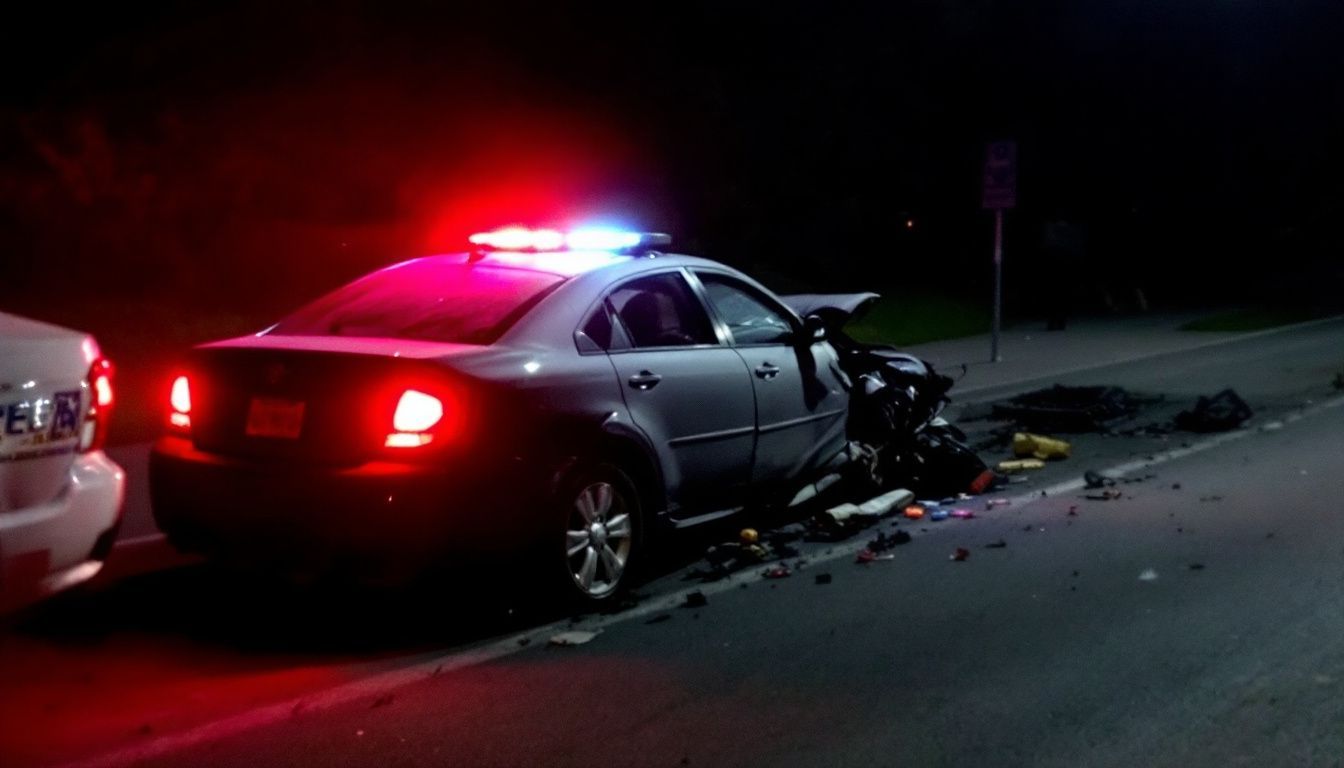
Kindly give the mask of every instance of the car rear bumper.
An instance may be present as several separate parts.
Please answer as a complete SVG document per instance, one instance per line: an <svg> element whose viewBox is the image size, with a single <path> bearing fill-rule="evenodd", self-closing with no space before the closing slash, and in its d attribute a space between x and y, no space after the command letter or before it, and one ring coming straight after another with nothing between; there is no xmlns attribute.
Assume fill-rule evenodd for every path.
<svg viewBox="0 0 1344 768"><path fill-rule="evenodd" d="M125 490L125 475L122 469L101 451L78 455L71 466L68 484L57 497L43 504L0 513L0 610L9 610L87 580L96 574L109 551L120 522Z"/></svg>
<svg viewBox="0 0 1344 768"><path fill-rule="evenodd" d="M449 471L437 466L386 461L371 462L351 467L307 466L230 457L198 451L186 437L161 437L151 452L149 466L151 501L155 521L178 549L242 565L299 572L350 571L369 578L394 579L527 547L544 528L538 514L536 483L517 470L507 477L499 471Z"/></svg>

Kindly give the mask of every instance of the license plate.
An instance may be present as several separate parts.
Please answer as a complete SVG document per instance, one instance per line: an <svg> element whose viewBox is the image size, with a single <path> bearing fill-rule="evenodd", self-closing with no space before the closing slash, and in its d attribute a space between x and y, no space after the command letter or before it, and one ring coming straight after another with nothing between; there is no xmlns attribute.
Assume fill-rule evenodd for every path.
<svg viewBox="0 0 1344 768"><path fill-rule="evenodd" d="M253 398L250 403L246 426L246 435L254 437L289 439L297 439L301 433L305 404L300 401L294 401L270 398Z"/></svg>

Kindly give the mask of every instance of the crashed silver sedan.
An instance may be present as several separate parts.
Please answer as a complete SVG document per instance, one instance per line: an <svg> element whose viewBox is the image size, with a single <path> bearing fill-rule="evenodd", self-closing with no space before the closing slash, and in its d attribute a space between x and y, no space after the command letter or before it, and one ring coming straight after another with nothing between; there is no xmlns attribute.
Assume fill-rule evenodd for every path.
<svg viewBox="0 0 1344 768"><path fill-rule="evenodd" d="M657 251L667 236L605 231L503 230L474 237L475 251L415 259L376 271L297 310L261 333L198 346L171 385L169 431L154 447L149 470L155 520L178 548L226 560L293 570L352 570L382 578L473 562L499 569L503 556L522 557L544 585L587 604L609 600L626 582L656 530L707 522L757 503L787 501L801 486L845 461L851 381L825 331L823 313L803 317L755 280L719 262Z"/></svg>

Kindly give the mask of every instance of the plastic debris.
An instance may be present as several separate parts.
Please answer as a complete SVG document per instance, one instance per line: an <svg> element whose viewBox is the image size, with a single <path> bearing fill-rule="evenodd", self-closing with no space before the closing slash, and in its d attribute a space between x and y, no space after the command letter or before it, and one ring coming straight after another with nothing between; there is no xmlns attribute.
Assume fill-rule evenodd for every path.
<svg viewBox="0 0 1344 768"><path fill-rule="evenodd" d="M1190 563L1188 569L1194 571L1203 570L1205 567L1205 565L1201 563Z"/></svg>
<svg viewBox="0 0 1344 768"><path fill-rule="evenodd" d="M876 538L869 541L866 548L867 550L875 553L884 552L902 544L908 543L911 539L910 535L904 531L897 531L889 536L883 532L879 532Z"/></svg>
<svg viewBox="0 0 1344 768"><path fill-rule="evenodd" d="M576 630L556 634L550 638L549 644L555 646L576 646L585 644L589 642L599 634L601 630L588 631Z"/></svg>
<svg viewBox="0 0 1344 768"><path fill-rule="evenodd" d="M954 508L950 513L952 517L960 519L971 519L975 517L975 513L970 510L962 508Z"/></svg>
<svg viewBox="0 0 1344 768"><path fill-rule="evenodd" d="M1155 581L1159 578L1156 570L1149 568L1141 572L1138 578L1141 581L1150 582Z"/></svg>
<svg viewBox="0 0 1344 768"><path fill-rule="evenodd" d="M1010 500L999 498L997 499L990 499L985 502L985 506L986 510L991 510L998 507L1005 507L1011 504Z"/></svg>
<svg viewBox="0 0 1344 768"><path fill-rule="evenodd" d="M739 533L739 540L742 545L751 545L756 544L759 540L759 534L757 530L753 528L743 528Z"/></svg>
<svg viewBox="0 0 1344 768"><path fill-rule="evenodd" d="M787 566L781 565L770 569L764 572L764 577L768 579L779 579L791 577L791 571Z"/></svg>
<svg viewBox="0 0 1344 768"><path fill-rule="evenodd" d="M1179 413L1175 418L1175 425L1180 429L1200 433L1229 431L1237 428L1253 415L1252 408L1231 388L1225 389L1210 397L1199 397L1193 409Z"/></svg>
<svg viewBox="0 0 1344 768"><path fill-rule="evenodd" d="M925 508L917 504L913 504L905 507L903 511L904 516L909 519L920 519L924 517L926 512Z"/></svg>
<svg viewBox="0 0 1344 768"><path fill-rule="evenodd" d="M858 505L851 503L843 503L826 510L823 515L831 521L838 524L842 524L853 518L865 518L874 519L888 514L892 509L902 507L911 503L914 499L914 495L911 491L904 489L897 489L883 494Z"/></svg>
<svg viewBox="0 0 1344 768"><path fill-rule="evenodd" d="M818 585L832 584L832 575L829 573L818 573L814 579L814 583Z"/></svg>
<svg viewBox="0 0 1344 768"><path fill-rule="evenodd" d="M1115 480L1092 470L1088 470L1084 474L1085 485L1087 489L1098 489L1115 485Z"/></svg>
<svg viewBox="0 0 1344 768"><path fill-rule="evenodd" d="M959 547L955 549L953 554L949 556L949 559L956 562L962 562L967 560L970 556L969 549Z"/></svg>
<svg viewBox="0 0 1344 768"><path fill-rule="evenodd" d="M998 471L1007 473L1043 469L1045 465L1043 461L1039 459L1032 458L1028 459L1019 459L1002 461L996 467Z"/></svg>
<svg viewBox="0 0 1344 768"><path fill-rule="evenodd" d="M1041 460L1070 458L1071 452L1071 444L1065 441L1034 434L1018 432L1014 434L1012 444L1014 455L1018 457L1030 457Z"/></svg>
<svg viewBox="0 0 1344 768"><path fill-rule="evenodd" d="M985 548L997 549L1000 548L1007 548L1007 542L1001 539L985 545Z"/></svg>
<svg viewBox="0 0 1344 768"><path fill-rule="evenodd" d="M703 592L697 590L687 594L682 607L690 608L707 607L708 601Z"/></svg>
<svg viewBox="0 0 1344 768"><path fill-rule="evenodd" d="M947 519L949 515L948 509L937 508L929 512L928 515L929 520L934 521L942 521Z"/></svg>
<svg viewBox="0 0 1344 768"><path fill-rule="evenodd" d="M1113 488L1108 488L1098 493L1085 495L1085 498L1090 500L1107 501L1120 499L1122 496L1122 492Z"/></svg>
<svg viewBox="0 0 1344 768"><path fill-rule="evenodd" d="M866 564L878 561L889 561L894 560L894 555L888 554L879 554L865 548L857 554L855 562L858 564Z"/></svg>

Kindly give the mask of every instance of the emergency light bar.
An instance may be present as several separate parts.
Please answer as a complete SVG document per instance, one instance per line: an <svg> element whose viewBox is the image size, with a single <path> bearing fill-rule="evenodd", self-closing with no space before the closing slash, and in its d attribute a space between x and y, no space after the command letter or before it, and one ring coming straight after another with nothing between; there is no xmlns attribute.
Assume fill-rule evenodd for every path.
<svg viewBox="0 0 1344 768"><path fill-rule="evenodd" d="M509 227L493 231L473 234L468 238L471 244L485 249L515 251L622 251L640 247L664 246L672 242L668 234L626 231L612 228L582 228L564 232L552 229L531 229L520 227Z"/></svg>

